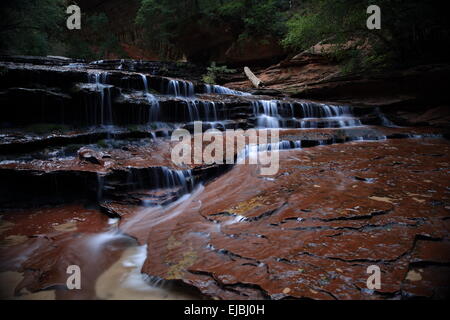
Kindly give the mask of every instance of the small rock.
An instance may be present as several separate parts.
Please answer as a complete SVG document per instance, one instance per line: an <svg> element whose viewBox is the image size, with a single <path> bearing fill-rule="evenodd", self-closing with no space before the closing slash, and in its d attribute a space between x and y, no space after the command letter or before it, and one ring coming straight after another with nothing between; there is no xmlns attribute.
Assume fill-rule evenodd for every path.
<svg viewBox="0 0 450 320"><path fill-rule="evenodd" d="M102 160L103 156L103 154L94 150L87 148L84 147L78 150L78 156L80 161L86 161L95 164L99 165L103 165L104 161Z"/></svg>
<svg viewBox="0 0 450 320"><path fill-rule="evenodd" d="M287 287L288 288L284 288L282 292L285 294L289 294L291 291L291 289Z"/></svg>
<svg viewBox="0 0 450 320"><path fill-rule="evenodd" d="M422 280L422 277L420 273L413 270L409 271L406 277L406 280L413 281L418 281Z"/></svg>
<svg viewBox="0 0 450 320"><path fill-rule="evenodd" d="M388 197L386 197L371 196L368 198L376 201L384 202L392 204L394 204L394 202L392 201L396 200Z"/></svg>

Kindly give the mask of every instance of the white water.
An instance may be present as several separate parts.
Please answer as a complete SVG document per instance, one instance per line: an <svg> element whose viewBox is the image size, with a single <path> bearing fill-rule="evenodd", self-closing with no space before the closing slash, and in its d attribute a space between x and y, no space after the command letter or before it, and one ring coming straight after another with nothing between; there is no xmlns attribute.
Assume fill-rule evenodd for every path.
<svg viewBox="0 0 450 320"><path fill-rule="evenodd" d="M144 95L147 99L150 104L149 121L150 122L155 122L159 121L160 117L160 107L159 100L153 95L149 93L149 90L147 76L143 74L141 74L142 79L143 81L144 91Z"/></svg>
<svg viewBox="0 0 450 320"><path fill-rule="evenodd" d="M254 113L257 117L257 128L280 128L280 117L278 111L278 101L272 100L262 100L253 102Z"/></svg>
<svg viewBox="0 0 450 320"><path fill-rule="evenodd" d="M193 83L189 81L179 80L169 80L166 91L168 95L172 95L178 97L191 97L195 96L195 89Z"/></svg>
<svg viewBox="0 0 450 320"><path fill-rule="evenodd" d="M101 274L96 281L95 288L97 297L101 299L193 299L198 298L189 294L173 290L161 279L147 276L140 271L147 257L147 245L129 247L118 261L107 270ZM148 230L168 220L173 219L185 212L188 207L192 205L191 200L203 193L204 188L201 184L192 193L186 194L166 207L160 206L144 208L132 216L126 218L125 222L118 226L116 218L109 222L110 228L107 232L88 236L81 246L88 257L99 255L106 246L112 245L114 241L130 239L127 234L135 235L148 232ZM166 184L176 183L177 180L186 182L185 171L168 171Z"/></svg>
<svg viewBox="0 0 450 320"><path fill-rule="evenodd" d="M340 128L361 126L361 121L353 116L349 107L341 106L332 106L323 104L309 103L303 103L297 104L275 100L260 100L252 102L253 108L253 112L257 119L256 124L258 128L331 128L335 127ZM296 115L301 115L297 119Z"/></svg>
<svg viewBox="0 0 450 320"><path fill-rule="evenodd" d="M187 294L174 291L169 287L166 287L165 282L158 278L148 277L140 272L147 256L147 245L130 247L123 254L121 258L98 278L95 285L96 296L100 299L125 300L139 300L190 299L197 298Z"/></svg>
<svg viewBox="0 0 450 320"><path fill-rule="evenodd" d="M108 72L97 72L88 74L88 82L95 85L96 90L100 93L99 101L100 109L100 124L110 126L113 120L112 113L111 94L110 90L112 87L111 85L107 85Z"/></svg>
<svg viewBox="0 0 450 320"><path fill-rule="evenodd" d="M204 85L205 89L205 93L209 94L213 94L213 93L217 94L232 95L245 96L252 95L249 93L243 92L235 90L230 89L219 85L212 85L206 84Z"/></svg>
<svg viewBox="0 0 450 320"><path fill-rule="evenodd" d="M200 184L192 193L184 195L174 202L165 207L159 206L147 208L144 208L136 214L131 219L127 219L124 223L120 225L120 229L125 233L129 232L132 233L146 231L150 228L154 227L161 223L174 218L184 212L185 209L191 204L189 200L200 194L205 188Z"/></svg>

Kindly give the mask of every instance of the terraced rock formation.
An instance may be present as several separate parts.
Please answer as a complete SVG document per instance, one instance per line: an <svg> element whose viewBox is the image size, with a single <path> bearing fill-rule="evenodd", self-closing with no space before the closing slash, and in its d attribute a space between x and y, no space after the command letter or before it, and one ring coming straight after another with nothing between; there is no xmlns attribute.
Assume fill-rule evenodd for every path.
<svg viewBox="0 0 450 320"><path fill-rule="evenodd" d="M90 64L59 58L4 57L0 63L0 127L0 279L3 298L99 299L118 298L319 299L360 299L447 298L450 271L449 222L450 199L448 127L399 127L375 105L351 106L296 99L280 93L277 97L236 90L158 74L158 63L123 61L102 61ZM170 157L177 141L171 141L171 133L177 128L201 135L210 129L217 129L216 134L226 135L226 129L243 129L237 132L245 141L251 128L259 135L273 129L279 130L280 141L236 149L232 155L235 165L223 161L175 164ZM272 176L260 175L261 164L249 164L245 160L262 152L275 152L279 149L279 170ZM66 290L67 266L76 264L83 269L82 290ZM382 272L382 289L370 290L366 285L369 265L378 265Z"/></svg>

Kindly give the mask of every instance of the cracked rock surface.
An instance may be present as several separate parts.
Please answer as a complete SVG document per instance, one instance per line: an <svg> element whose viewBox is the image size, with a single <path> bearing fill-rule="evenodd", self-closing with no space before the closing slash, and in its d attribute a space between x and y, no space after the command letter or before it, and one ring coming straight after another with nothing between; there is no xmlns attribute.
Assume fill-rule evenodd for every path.
<svg viewBox="0 0 450 320"><path fill-rule="evenodd" d="M450 271L449 213L450 195L448 180L450 161L449 153L450 145L444 140L423 140L403 139L373 143L357 142L299 150L284 151L280 155L280 171L273 180L259 175L257 165L239 165L193 194L187 202L178 203L165 210L148 209L125 213L122 223L125 232L148 244L148 256L142 271L166 279L179 279L198 288L206 295L223 299L298 298L327 299L374 299L416 297L441 298L447 296ZM367 290L367 267L376 264L381 270L381 289ZM141 219L138 225L129 222L137 217Z"/></svg>
<svg viewBox="0 0 450 320"><path fill-rule="evenodd" d="M252 95L202 83L166 77L152 71L159 63L127 61L123 70L121 61L106 61L90 64L41 58L12 57L0 62L0 101L1 107L0 134L0 299L373 299L448 298L450 279L450 151L447 109L439 104L445 90L440 90L434 102L427 107L422 103L416 110L408 104L402 109L391 104L329 105L323 102L301 100L265 89ZM211 162L207 160L174 162L171 155L179 141L171 141L171 133L178 128L194 134L182 142L190 154L186 159L194 160L210 146L209 141L195 141L211 128L216 128L215 137L223 137L226 129L241 129L236 138L250 139L250 130L262 139L268 128L278 128L280 140L241 146ZM278 169L272 176L261 175L262 165L248 164L248 158L280 147ZM67 290L68 266L80 266L82 277L80 290ZM372 287L368 282L372 268L380 269L380 286ZM387 82L377 89L385 94ZM416 121L399 121L405 117Z"/></svg>

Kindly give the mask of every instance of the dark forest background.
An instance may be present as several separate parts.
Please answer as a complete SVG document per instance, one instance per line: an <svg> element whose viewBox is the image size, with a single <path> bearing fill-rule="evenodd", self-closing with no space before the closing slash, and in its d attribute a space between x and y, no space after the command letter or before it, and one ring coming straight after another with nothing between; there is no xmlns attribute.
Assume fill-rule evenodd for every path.
<svg viewBox="0 0 450 320"><path fill-rule="evenodd" d="M307 49L322 40L333 45L330 55L351 69L376 68L388 68L447 61L450 55L448 43L450 32L447 1L399 0L378 0L374 1L356 0L141 0L131 23L139 31L140 39L139 46L157 53L158 58L164 60L176 60L185 59L199 63L210 64L214 58L214 46L194 50L202 44L193 40L195 34L202 34L208 31L211 36L202 40L212 42L226 35L233 47L269 43L277 43L286 55L292 55ZM0 5L1 12L0 27L0 53L5 54L38 55L57 55L94 60L111 56L128 58L116 33L110 31L111 19L103 12L82 12L82 30L74 32L66 29L66 7L78 1L54 0L1 0ZM370 30L366 29L367 7L371 4L375 4L382 8L382 30Z"/></svg>

